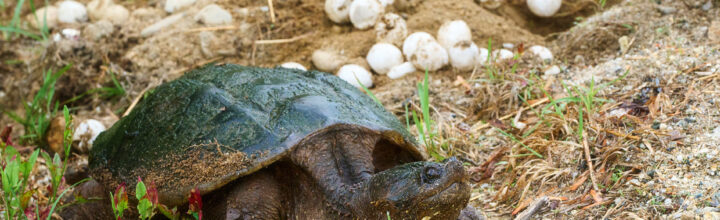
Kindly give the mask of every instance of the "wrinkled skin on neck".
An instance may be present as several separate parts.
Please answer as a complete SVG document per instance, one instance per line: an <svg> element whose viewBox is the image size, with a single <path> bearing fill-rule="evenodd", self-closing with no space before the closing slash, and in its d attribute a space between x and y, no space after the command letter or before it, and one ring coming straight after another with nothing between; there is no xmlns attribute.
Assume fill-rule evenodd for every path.
<svg viewBox="0 0 720 220"><path fill-rule="evenodd" d="M388 213L392 219L418 219L428 216L438 219L456 219L460 213L462 209L466 207L470 196L470 188L467 175L461 163L452 157L446 163L424 162L415 162L402 165L376 174L360 186L352 201L353 208L357 211L356 215L362 218L373 219L386 218Z"/></svg>

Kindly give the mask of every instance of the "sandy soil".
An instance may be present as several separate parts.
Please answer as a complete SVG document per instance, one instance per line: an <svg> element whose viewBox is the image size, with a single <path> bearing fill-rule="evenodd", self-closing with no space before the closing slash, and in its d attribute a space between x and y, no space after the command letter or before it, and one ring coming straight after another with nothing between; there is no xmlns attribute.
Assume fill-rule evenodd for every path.
<svg viewBox="0 0 720 220"><path fill-rule="evenodd" d="M491 38L495 49L501 48L503 43L513 43L513 51L535 45L543 45L552 49L555 59L546 64L525 53L518 61L497 63L470 71L457 71L448 66L431 74L430 93L433 119L437 126L439 155L461 157L477 180L471 201L491 219L509 219L526 210L536 218L559 219L616 218L622 219L695 218L720 217L720 163L718 159L720 139L720 84L718 43L720 39L719 1L665 0L609 1L602 9L595 0L566 1L558 15L549 19L532 16L521 0L495 1L396 0L396 4L386 10L405 17L410 32L423 31L434 34L444 21L462 18L471 27L474 43L485 47ZM168 16L162 9L165 1L132 1L116 2L130 9L132 16L122 25L115 25L110 35L99 37L91 22L67 26L83 31L79 40L63 39L44 42L23 38L0 41L0 108L21 112L23 100L30 100L41 85L43 71L72 64L71 69L58 81L56 99L62 102L89 90L112 85L110 72L115 74L127 93L123 97L106 98L90 95L68 104L80 118L101 118L108 127L144 92L161 83L176 78L189 69L211 62L222 62L271 67L292 60L312 69L311 55L316 49L331 48L350 58L363 58L375 41L375 30L355 30L350 24L336 25L326 18L322 0L294 0L274 1L275 23L271 21L265 1L198 0L178 22L150 36L140 35L142 29ZM420 109L415 85L423 78L418 72L395 80L377 74L372 91L388 110L405 120L405 107ZM195 21L193 15L209 3L219 4L233 15L233 23L227 26L209 27ZM591 108L577 101L548 105L563 97L582 98L592 85L598 90ZM1 21L12 16L12 7L6 7L0 15ZM21 127L2 114L0 122L14 125L19 132ZM544 74L552 65L561 68L560 74ZM291 39L282 43L266 43L278 39ZM528 147L543 156L529 155ZM53 28L51 33L59 33L63 28Z"/></svg>

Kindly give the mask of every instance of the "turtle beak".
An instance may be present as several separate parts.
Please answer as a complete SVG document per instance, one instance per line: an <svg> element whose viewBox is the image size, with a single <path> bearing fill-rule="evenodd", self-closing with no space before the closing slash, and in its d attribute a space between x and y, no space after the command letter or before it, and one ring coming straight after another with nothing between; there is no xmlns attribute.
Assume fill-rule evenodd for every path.
<svg viewBox="0 0 720 220"><path fill-rule="evenodd" d="M467 181L469 177L462 163L455 157L451 157L442 161L445 163L444 167L447 174L448 174L450 179L458 181L463 182Z"/></svg>

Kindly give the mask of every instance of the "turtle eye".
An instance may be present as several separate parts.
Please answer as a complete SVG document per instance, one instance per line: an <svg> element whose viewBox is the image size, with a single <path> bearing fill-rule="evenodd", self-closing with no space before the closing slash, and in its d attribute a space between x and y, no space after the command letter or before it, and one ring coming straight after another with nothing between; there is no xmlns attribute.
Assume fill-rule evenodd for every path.
<svg viewBox="0 0 720 220"><path fill-rule="evenodd" d="M429 165L425 166L423 173L424 179L427 183L429 183L440 177L442 173L441 167L435 164L431 164L433 165Z"/></svg>

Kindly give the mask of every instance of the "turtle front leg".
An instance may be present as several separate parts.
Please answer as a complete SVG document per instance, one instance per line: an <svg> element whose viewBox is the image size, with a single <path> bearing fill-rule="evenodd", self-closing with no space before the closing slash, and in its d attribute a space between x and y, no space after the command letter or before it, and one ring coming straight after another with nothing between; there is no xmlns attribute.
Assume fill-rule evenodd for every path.
<svg viewBox="0 0 720 220"><path fill-rule="evenodd" d="M486 219L484 215L478 210L470 205L469 205L463 209L458 217L458 220L484 220Z"/></svg>
<svg viewBox="0 0 720 220"><path fill-rule="evenodd" d="M283 195L280 184L268 170L263 170L244 178L238 182L227 191L213 194L208 198L209 204L204 207L203 211L207 219L225 219L230 220L241 219L245 220L250 219L283 219Z"/></svg>

